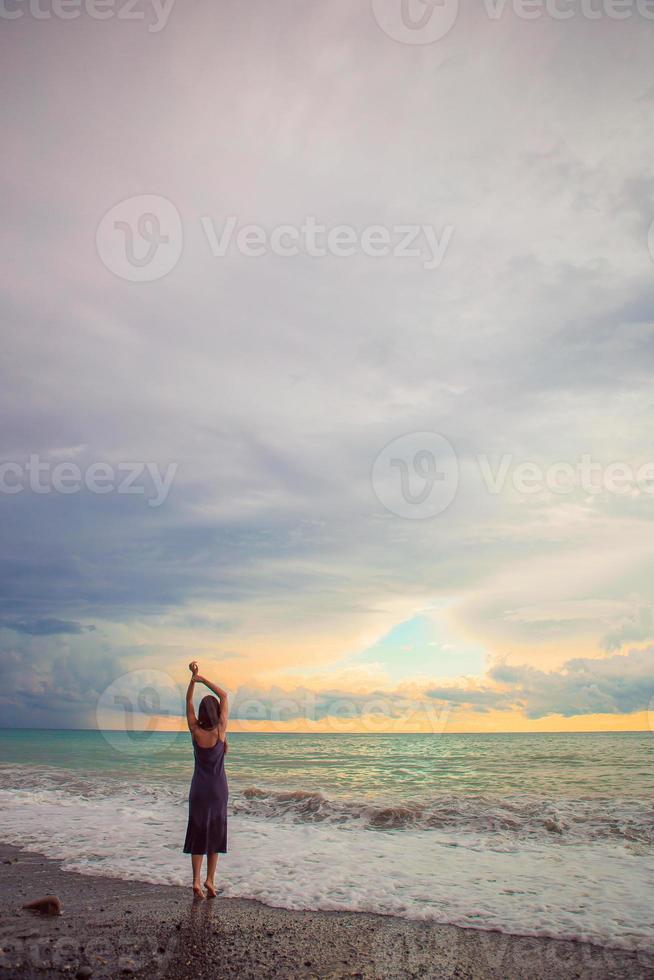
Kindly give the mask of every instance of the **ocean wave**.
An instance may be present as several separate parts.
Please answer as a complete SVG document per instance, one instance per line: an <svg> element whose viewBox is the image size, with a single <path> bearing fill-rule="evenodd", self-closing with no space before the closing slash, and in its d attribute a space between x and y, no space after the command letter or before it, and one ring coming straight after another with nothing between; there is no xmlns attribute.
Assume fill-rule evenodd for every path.
<svg viewBox="0 0 654 980"><path fill-rule="evenodd" d="M601 798L551 801L536 797L493 799L487 797L443 796L430 802L381 803L331 799L316 791L293 790L283 791L251 786L232 797L233 812L262 818L345 825L353 824L373 830L420 830L445 829L526 837L544 835L563 841L569 839L586 840L609 839L648 844L654 843L654 816L650 801Z"/></svg>
<svg viewBox="0 0 654 980"><path fill-rule="evenodd" d="M240 786L230 779L230 813L261 819L289 823L320 824L373 831L438 830L495 836L504 839L544 838L556 843L609 840L631 846L654 844L654 810L649 799L595 797L549 799L526 794L518 797L501 797L441 794L427 802L419 800L391 801L332 797L318 791L293 788L284 789L262 786ZM32 802L38 803L40 793L54 794L64 805L73 801L112 800L146 808L165 803L185 807L188 796L188 782L166 778L127 779L124 774L85 771L80 773L48 766L23 767L0 764L0 788L23 791Z"/></svg>

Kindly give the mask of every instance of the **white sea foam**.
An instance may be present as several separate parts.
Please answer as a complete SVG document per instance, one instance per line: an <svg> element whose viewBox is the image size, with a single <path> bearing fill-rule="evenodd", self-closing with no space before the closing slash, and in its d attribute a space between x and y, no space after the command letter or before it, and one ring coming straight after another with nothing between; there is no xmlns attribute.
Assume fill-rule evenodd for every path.
<svg viewBox="0 0 654 980"><path fill-rule="evenodd" d="M225 895L252 898L284 908L363 910L514 933L580 939L632 949L654 950L654 930L648 898L654 876L654 855L650 845L621 838L562 842L559 834L524 838L451 826L425 828L404 824L402 830L370 829L370 825L356 820L299 820L284 813L248 812L247 796L234 793L228 856L221 859L220 876ZM34 772L18 787L0 789L0 839L43 852L77 871L164 883L188 883L188 859L181 851L187 812L183 787L156 785L135 790L124 783L66 778L58 788L52 770L50 777L31 782Z"/></svg>

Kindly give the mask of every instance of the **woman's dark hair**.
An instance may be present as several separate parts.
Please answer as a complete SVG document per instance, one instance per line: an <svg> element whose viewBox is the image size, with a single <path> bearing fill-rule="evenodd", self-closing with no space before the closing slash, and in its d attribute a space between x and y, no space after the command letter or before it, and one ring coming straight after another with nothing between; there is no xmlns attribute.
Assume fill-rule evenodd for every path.
<svg viewBox="0 0 654 980"><path fill-rule="evenodd" d="M217 698L212 695L206 695L200 703L198 714L198 723L201 728L209 730L217 727L219 723L220 713L220 704Z"/></svg>

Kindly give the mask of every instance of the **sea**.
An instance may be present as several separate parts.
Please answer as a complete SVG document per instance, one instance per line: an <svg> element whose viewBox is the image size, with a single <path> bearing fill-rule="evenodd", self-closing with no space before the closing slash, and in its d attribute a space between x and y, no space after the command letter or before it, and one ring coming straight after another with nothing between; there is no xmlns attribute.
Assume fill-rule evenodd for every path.
<svg viewBox="0 0 654 980"><path fill-rule="evenodd" d="M583 734L293 734L230 733L226 766L230 788L228 853L219 859L218 877L223 896L249 898L287 909L362 910L486 930L588 941L595 944L651 952L654 948L654 737L653 733ZM182 853L193 759L189 733L0 730L0 840L51 856L73 871L160 883L190 884L190 858Z"/></svg>

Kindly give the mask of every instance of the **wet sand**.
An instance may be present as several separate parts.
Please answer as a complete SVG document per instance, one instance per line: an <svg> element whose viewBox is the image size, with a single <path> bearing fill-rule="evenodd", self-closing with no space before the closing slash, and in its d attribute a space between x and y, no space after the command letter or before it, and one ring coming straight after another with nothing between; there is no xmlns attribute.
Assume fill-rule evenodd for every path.
<svg viewBox="0 0 654 980"><path fill-rule="evenodd" d="M133 882L61 870L57 862L0 844L0 978L90 977L99 978L140 977L178 980L212 978L371 978L518 978L526 980L654 978L654 955L613 950L581 943L513 936L365 913L288 911L241 899L192 900L190 889ZM63 905L63 915L48 919L20 909L24 902L49 894L58 895Z"/></svg>

